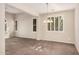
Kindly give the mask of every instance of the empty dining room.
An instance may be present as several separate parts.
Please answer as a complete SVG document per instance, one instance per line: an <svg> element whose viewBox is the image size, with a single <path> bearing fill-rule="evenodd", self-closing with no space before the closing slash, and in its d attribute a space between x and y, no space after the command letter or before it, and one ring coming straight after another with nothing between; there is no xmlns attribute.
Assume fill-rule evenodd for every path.
<svg viewBox="0 0 79 59"><path fill-rule="evenodd" d="M0 39L1 37L0 44L0 52L1 56L2 54L9 55L79 55L79 25L78 27L79 23L79 15L78 17L79 13L79 4L77 3L5 3L7 4L3 3L5 4L0 4L0 26L1 24L0 29L1 27L0 32Z"/></svg>

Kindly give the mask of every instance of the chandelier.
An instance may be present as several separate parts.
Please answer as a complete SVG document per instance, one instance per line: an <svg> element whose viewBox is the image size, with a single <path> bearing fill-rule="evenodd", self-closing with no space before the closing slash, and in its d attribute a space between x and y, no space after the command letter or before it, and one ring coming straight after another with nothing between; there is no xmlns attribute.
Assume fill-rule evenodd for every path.
<svg viewBox="0 0 79 59"><path fill-rule="evenodd" d="M48 10L49 5L50 4L46 3L47 11L47 16L45 20L44 19L44 23L49 23L54 22L50 19L48 19L49 17L48 18L49 14L49 10L48 12L49 8Z"/></svg>

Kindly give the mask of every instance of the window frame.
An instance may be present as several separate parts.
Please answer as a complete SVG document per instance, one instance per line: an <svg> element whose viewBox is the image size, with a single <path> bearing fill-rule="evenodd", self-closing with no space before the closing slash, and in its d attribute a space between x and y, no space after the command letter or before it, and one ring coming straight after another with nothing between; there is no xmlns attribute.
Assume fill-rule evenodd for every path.
<svg viewBox="0 0 79 59"><path fill-rule="evenodd" d="M16 19L15 24L15 29L17 32L18 28L18 21Z"/></svg>
<svg viewBox="0 0 79 59"><path fill-rule="evenodd" d="M37 19L34 18L33 21L33 32L36 32L37 30ZM34 28L35 26L35 30ZM34 22L35 22L35 23L34 24Z"/></svg>
<svg viewBox="0 0 79 59"><path fill-rule="evenodd" d="M47 19L50 17L50 18L54 17L54 30L52 30L51 25L53 23L50 23L50 30L48 30L48 22L47 25L47 31L52 32L62 32L64 31L64 20L63 16L49 16ZM55 28L55 21L56 23L55 19L56 21L55 17L58 17L58 30L56 31ZM61 25L63 29L61 31L60 28L60 24L59 20L60 22L59 17L61 17L63 25ZM51 20L52 20L52 19L51 18Z"/></svg>

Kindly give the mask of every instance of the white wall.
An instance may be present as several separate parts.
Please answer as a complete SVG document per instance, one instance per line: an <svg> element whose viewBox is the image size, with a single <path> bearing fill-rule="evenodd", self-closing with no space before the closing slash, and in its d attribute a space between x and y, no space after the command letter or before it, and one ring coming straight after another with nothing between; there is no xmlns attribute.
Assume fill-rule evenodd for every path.
<svg viewBox="0 0 79 59"><path fill-rule="evenodd" d="M49 16L63 16L64 18L64 31L63 32L59 31L58 32L56 31L47 31L47 24L46 24L42 22L46 19L46 15L41 15L40 18L38 18L37 22L38 20L37 25L37 32L33 32L33 20L32 20L34 17L30 15L26 14L19 14L16 16L16 20L18 20L18 30L16 32L16 36L20 37L31 38L35 38L39 40L43 40L54 41L68 43L73 43L74 45L74 39L75 41L74 36L74 10L67 10L69 11L58 12L50 14Z"/></svg>
<svg viewBox="0 0 79 59"><path fill-rule="evenodd" d="M36 36L36 32L33 32L33 19L34 17L28 14L21 13L23 14L18 14L16 15L16 19L18 22L16 23L18 23L17 27L16 36L21 37L28 38L32 38L36 39L37 35Z"/></svg>
<svg viewBox="0 0 79 59"><path fill-rule="evenodd" d="M7 27L6 36L7 38L11 36L14 31L14 15L6 12L5 15L6 20L7 18Z"/></svg>
<svg viewBox="0 0 79 59"><path fill-rule="evenodd" d="M1 56L3 54L5 54L5 45L4 32L4 24L5 12L5 5L1 3L0 6L0 52Z"/></svg>
<svg viewBox="0 0 79 59"><path fill-rule="evenodd" d="M75 41L74 36L74 10L70 10L68 11L58 12L50 14L48 15L51 16L63 16L64 18L64 25L63 23L64 27L64 31L63 32L61 31L47 31L47 24L43 23L43 22L46 18L47 16L46 15L42 15L40 16L41 20L40 18L40 25L39 23L40 27L40 33L39 38L42 40L54 41L68 43L74 43L74 39Z"/></svg>
<svg viewBox="0 0 79 59"><path fill-rule="evenodd" d="M79 5L78 5L75 10L75 44L78 51L79 53Z"/></svg>

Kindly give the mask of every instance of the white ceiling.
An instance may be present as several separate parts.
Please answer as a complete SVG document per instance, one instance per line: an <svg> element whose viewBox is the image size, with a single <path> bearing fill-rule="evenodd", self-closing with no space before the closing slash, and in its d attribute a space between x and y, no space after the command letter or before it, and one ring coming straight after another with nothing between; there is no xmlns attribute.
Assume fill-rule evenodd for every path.
<svg viewBox="0 0 79 59"><path fill-rule="evenodd" d="M14 14L22 13L22 11L14 7L8 5L4 6L6 7L5 10L6 12Z"/></svg>
<svg viewBox="0 0 79 59"><path fill-rule="evenodd" d="M49 3L48 6L48 12L54 12L66 10L73 9L76 7L77 3ZM27 6L32 10L37 13L39 14L46 13L47 13L47 7L46 3L20 3L26 7ZM6 11L12 13L21 13L22 11L18 9L8 6L6 6ZM22 7L21 6L21 8L22 8Z"/></svg>
<svg viewBox="0 0 79 59"><path fill-rule="evenodd" d="M61 11L65 10L74 9L77 4L75 3L48 3L48 12L52 12ZM30 8L34 9L37 13L47 13L47 7L46 3L29 3L24 5L28 5Z"/></svg>

